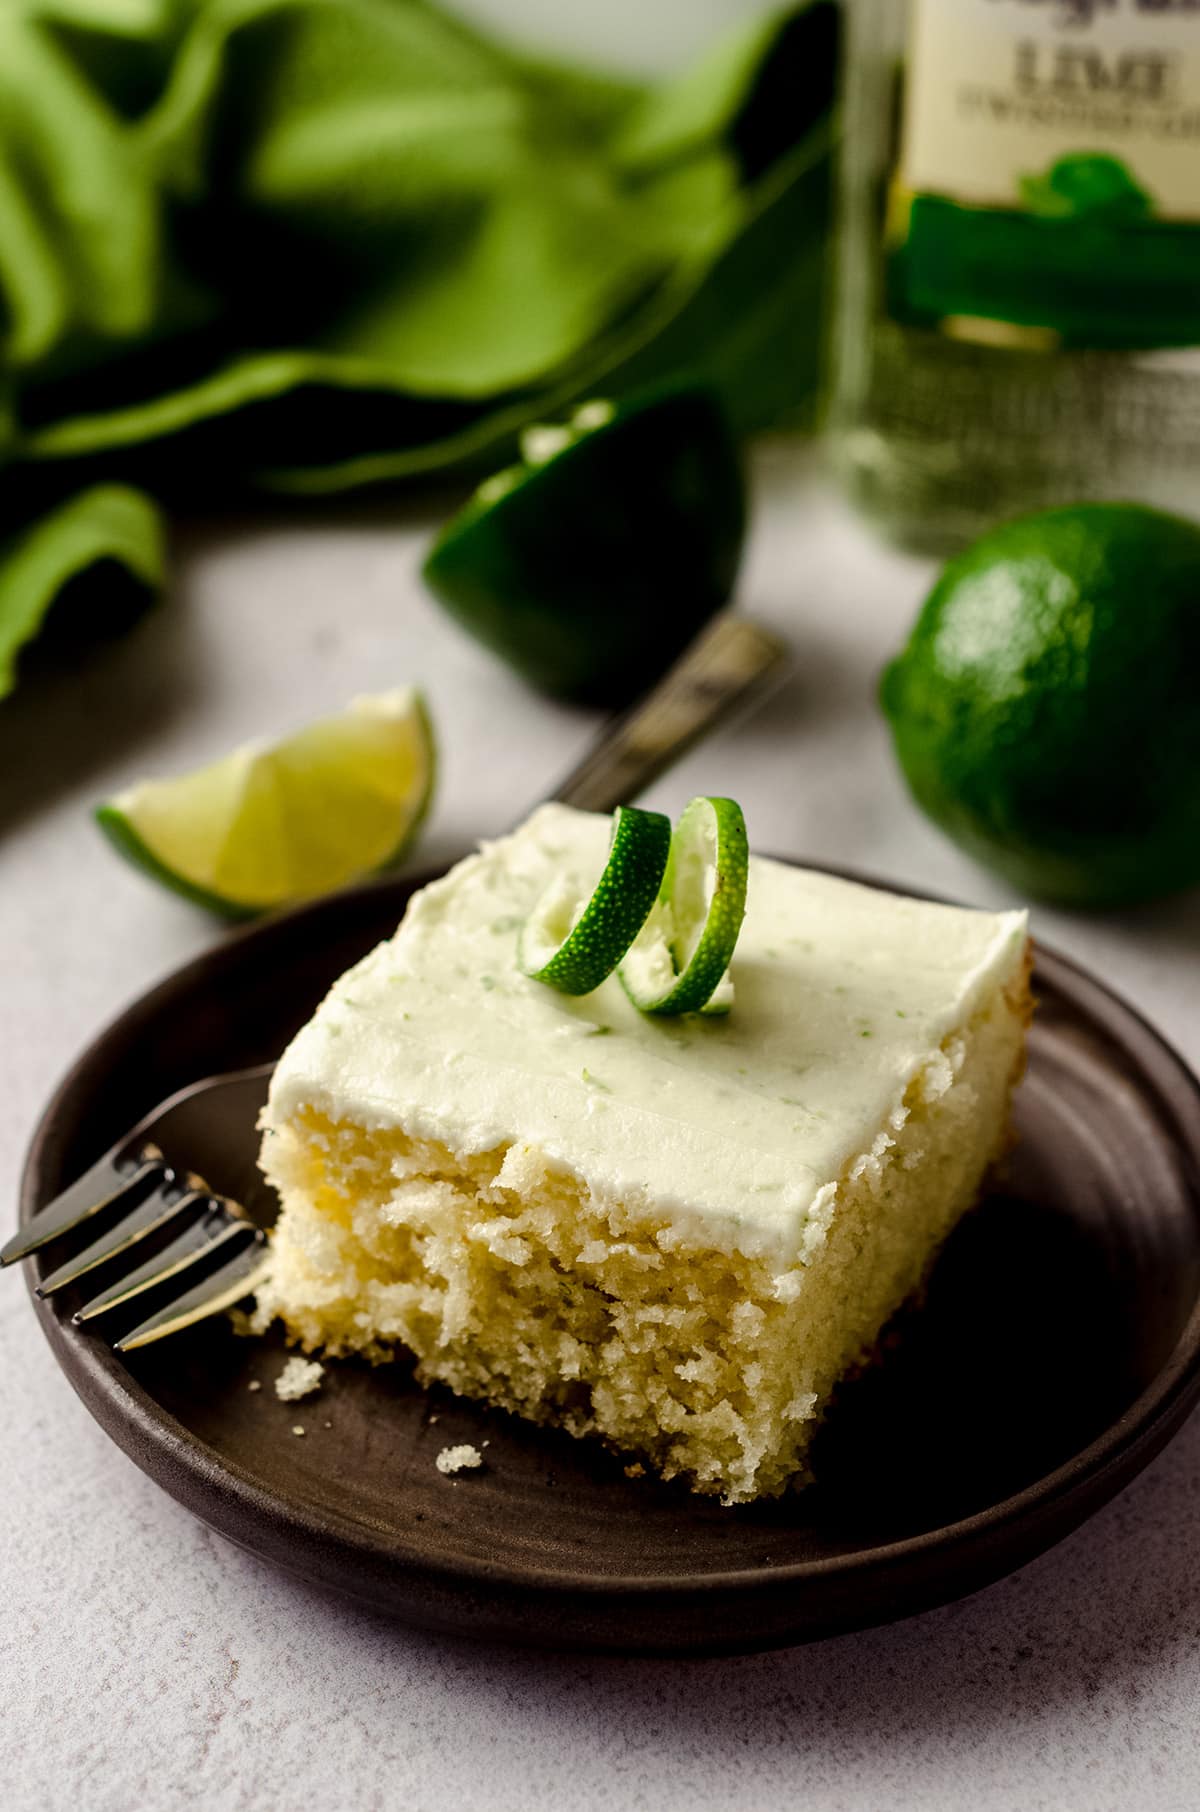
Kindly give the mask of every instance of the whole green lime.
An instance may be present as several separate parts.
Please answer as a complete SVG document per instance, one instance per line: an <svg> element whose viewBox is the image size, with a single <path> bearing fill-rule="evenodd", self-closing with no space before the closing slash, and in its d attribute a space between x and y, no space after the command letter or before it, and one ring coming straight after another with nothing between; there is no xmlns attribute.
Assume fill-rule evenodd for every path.
<svg viewBox="0 0 1200 1812"><path fill-rule="evenodd" d="M1200 526L1132 504L1097 504L1056 509L1018 519L991 532L946 567L919 614L910 642L883 675L882 700L905 776L917 802L963 848L1031 894L1069 905L1095 907L1139 902L1200 883Z"/></svg>

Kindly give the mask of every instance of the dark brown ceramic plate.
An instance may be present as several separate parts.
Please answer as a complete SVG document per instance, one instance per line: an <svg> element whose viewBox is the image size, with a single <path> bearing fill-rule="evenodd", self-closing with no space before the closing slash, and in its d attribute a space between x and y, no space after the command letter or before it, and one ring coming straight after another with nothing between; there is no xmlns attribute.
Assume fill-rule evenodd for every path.
<svg viewBox="0 0 1200 1812"><path fill-rule="evenodd" d="M896 1618L984 1586L1049 1547L1116 1492L1169 1440L1200 1394L1200 1083L1134 1012L1063 958L1041 952L1035 977L1040 1006L1018 1112L1020 1142L1005 1178L947 1246L922 1309L907 1313L876 1370L845 1389L823 1435L818 1485L782 1503L732 1510L649 1480L631 1481L604 1451L416 1387L404 1367L333 1366L321 1395L295 1406L274 1398L283 1350L212 1324L123 1360L70 1322L71 1298L37 1308L55 1355L93 1415L140 1467L219 1532L278 1566L427 1626L552 1645L622 1651L712 1653L781 1645ZM155 1103L195 1078L273 1058L339 972L393 928L417 880L368 886L233 937L150 992L93 1044L57 1091L35 1136L23 1181L22 1218L33 1213ZM187 1156L212 1182L270 1213L254 1183L252 1114L244 1101L234 1125L212 1126ZM450 1480L434 1468L438 1450L458 1441L487 1442L485 1470Z"/></svg>

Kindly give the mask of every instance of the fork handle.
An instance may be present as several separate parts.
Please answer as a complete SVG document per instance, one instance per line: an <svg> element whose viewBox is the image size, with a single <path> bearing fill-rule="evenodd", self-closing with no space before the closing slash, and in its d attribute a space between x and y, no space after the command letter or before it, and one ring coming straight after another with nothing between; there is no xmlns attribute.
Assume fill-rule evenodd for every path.
<svg viewBox="0 0 1200 1812"><path fill-rule="evenodd" d="M726 611L715 617L679 660L642 700L607 724L582 761L550 795L552 801L591 811L607 812L638 797L652 782L711 730L758 694L772 676L779 675L787 662L786 644L752 620Z"/></svg>

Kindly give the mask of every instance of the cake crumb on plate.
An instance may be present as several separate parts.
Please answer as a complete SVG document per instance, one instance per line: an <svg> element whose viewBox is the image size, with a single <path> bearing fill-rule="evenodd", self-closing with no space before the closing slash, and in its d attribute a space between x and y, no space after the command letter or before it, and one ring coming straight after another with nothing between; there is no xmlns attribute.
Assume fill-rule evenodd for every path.
<svg viewBox="0 0 1200 1812"><path fill-rule="evenodd" d="M443 1448L436 1457L435 1463L438 1471L444 1475L450 1475L463 1470L477 1469L483 1464L482 1455L478 1449L468 1443Z"/></svg>
<svg viewBox="0 0 1200 1812"><path fill-rule="evenodd" d="M299 1356L290 1357L275 1383L276 1396L282 1401L295 1401L311 1394L319 1388L324 1372L324 1367L320 1362L307 1360Z"/></svg>

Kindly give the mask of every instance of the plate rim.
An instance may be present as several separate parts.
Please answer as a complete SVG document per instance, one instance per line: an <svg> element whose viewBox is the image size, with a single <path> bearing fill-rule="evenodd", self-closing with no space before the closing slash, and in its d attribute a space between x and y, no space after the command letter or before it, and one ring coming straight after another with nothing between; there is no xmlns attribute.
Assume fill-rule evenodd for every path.
<svg viewBox="0 0 1200 1812"><path fill-rule="evenodd" d="M888 1543L799 1561L710 1572L644 1576L568 1573L494 1557L461 1556L450 1563L375 1532L338 1512L282 1497L209 1445L159 1403L105 1343L68 1330L50 1301L35 1296L36 1267L26 1264L26 1284L51 1352L87 1410L120 1449L164 1489L163 1479L143 1462L138 1443L119 1440L112 1423L122 1424L194 1481L204 1498L234 1498L252 1518L267 1517L312 1541L328 1540L335 1520L339 1544L372 1561L389 1560L446 1589L496 1584L517 1592L609 1599L685 1600L696 1595L796 1589L808 1580L886 1572L916 1558L931 1562L1008 1531L1036 1512L1066 1511L1066 1521L1033 1552L1042 1552L1107 1502L1166 1446L1200 1398L1200 1293L1164 1365L1131 1404L1084 1448L1016 1493L960 1519ZM194 984L205 968L303 921L396 895L398 906L454 863L426 870L388 874L238 927L163 975L96 1030L54 1086L28 1143L20 1177L18 1218L23 1226L35 1212L34 1186L61 1117L80 1090L100 1048L154 1017L164 1000ZM1081 963L1035 938L1035 969L1060 970L1130 1020L1196 1101L1196 1127L1180 1122L1196 1171L1196 1201L1200 1215L1200 1076L1142 1011ZM803 866L885 892L962 905L843 865L777 857L791 866ZM110 1413L98 1414L97 1397Z"/></svg>

